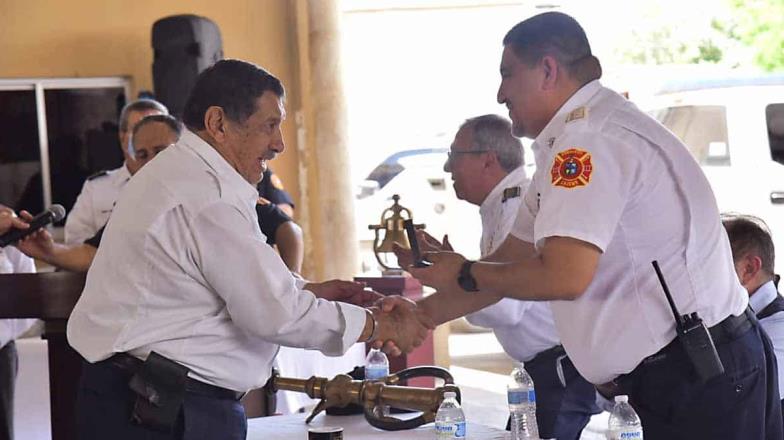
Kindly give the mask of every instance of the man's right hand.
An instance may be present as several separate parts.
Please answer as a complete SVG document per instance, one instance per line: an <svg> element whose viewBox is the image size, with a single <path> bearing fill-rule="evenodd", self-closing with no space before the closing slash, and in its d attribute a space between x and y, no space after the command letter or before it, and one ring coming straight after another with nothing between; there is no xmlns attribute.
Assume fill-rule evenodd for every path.
<svg viewBox="0 0 784 440"><path fill-rule="evenodd" d="M29 224L17 217L11 209L0 206L0 234L4 234L13 228L18 229L25 229L29 228Z"/></svg>
<svg viewBox="0 0 784 440"><path fill-rule="evenodd" d="M386 345L395 347L387 353L394 356L410 352L415 348L421 345L430 330L435 327L431 319L416 307L415 303L400 303L393 307L386 307L386 312L377 307L370 309L376 319L378 327L374 340L370 341L376 349ZM391 340L392 344L388 344Z"/></svg>

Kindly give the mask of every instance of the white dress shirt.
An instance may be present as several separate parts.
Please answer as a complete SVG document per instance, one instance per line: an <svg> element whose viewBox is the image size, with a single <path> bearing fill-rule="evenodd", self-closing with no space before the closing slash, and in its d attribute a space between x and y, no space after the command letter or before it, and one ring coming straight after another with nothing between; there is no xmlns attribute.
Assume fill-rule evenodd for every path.
<svg viewBox="0 0 784 440"><path fill-rule="evenodd" d="M125 351L144 360L152 350L191 369L191 376L204 382L238 391L259 387L267 381L273 361L280 345L319 350L328 355L340 355L355 343L363 329L366 317L364 308L327 301L297 287L304 281L295 279L273 249L267 245L258 225L255 206L258 195L256 188L247 182L208 144L192 132L186 130L177 144L168 148L136 174L119 199L87 277L86 286L69 320L67 332L69 342L87 361L96 362Z"/></svg>
<svg viewBox="0 0 784 440"><path fill-rule="evenodd" d="M82 190L67 217L64 231L66 244L80 244L95 235L106 223L122 190L132 176L124 164L119 168L90 177L85 181Z"/></svg>
<svg viewBox="0 0 784 440"><path fill-rule="evenodd" d="M8 246L0 249L0 274L27 273L35 273L36 271L33 259L23 254L14 247ZM36 319L0 319L0 347L3 347L10 342L14 340L30 328L35 323Z"/></svg>
<svg viewBox="0 0 784 440"><path fill-rule="evenodd" d="M539 353L560 344L555 327L551 309L548 302L523 301L510 298L504 298L498 302L479 311L466 316L467 320L473 324L493 329L497 339L507 353L516 360L525 362L531 360ZM522 197L529 183L524 167L520 166L509 174L492 189L479 208L482 223L481 255L485 257L495 251L509 234L522 203ZM504 200L504 190L513 187L520 187L520 196Z"/></svg>
<svg viewBox="0 0 784 440"><path fill-rule="evenodd" d="M780 398L784 399L784 312L779 312L760 320L761 325L770 338L772 342L778 365L778 377L780 394ZM757 313L759 313L780 295L773 281L769 281L761 286L750 296L749 303L753 310Z"/></svg>
<svg viewBox="0 0 784 440"><path fill-rule="evenodd" d="M658 260L680 314L697 312L709 328L731 315L740 315L748 305L748 296L735 275L728 239L722 226L713 193L702 171L683 144L670 132L621 96L593 81L576 92L553 117L534 143L537 169L524 199L525 207L515 223L512 234L541 248L543 241L552 236L570 237L592 244L602 252L594 278L584 293L575 301L556 301L551 303L559 336L576 368L590 382L600 384L633 370L644 358L657 352L675 338L675 322L651 263Z"/></svg>

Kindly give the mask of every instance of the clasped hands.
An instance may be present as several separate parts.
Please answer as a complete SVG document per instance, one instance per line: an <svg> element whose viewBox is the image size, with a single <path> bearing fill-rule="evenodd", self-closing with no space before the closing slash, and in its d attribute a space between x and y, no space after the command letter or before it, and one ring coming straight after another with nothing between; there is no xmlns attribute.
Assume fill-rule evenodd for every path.
<svg viewBox="0 0 784 440"><path fill-rule="evenodd" d="M321 283L308 283L304 288L314 293L317 297L328 300L345 302L367 308L374 317L376 328L371 330L372 334L370 342L374 348L381 348L388 354L395 356L410 352L415 348L421 345L430 330L434 329L435 325L430 317L417 307L415 302L400 296L386 296L368 289L364 283L338 280L332 280Z"/></svg>

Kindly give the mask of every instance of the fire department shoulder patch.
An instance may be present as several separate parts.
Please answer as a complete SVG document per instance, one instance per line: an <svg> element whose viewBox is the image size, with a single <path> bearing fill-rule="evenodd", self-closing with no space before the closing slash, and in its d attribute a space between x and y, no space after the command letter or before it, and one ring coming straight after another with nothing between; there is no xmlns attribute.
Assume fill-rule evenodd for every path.
<svg viewBox="0 0 784 440"><path fill-rule="evenodd" d="M587 185L590 181L593 168L590 153L578 148L573 148L559 152L555 158L551 170L551 181L554 186L560 186L569 189Z"/></svg>

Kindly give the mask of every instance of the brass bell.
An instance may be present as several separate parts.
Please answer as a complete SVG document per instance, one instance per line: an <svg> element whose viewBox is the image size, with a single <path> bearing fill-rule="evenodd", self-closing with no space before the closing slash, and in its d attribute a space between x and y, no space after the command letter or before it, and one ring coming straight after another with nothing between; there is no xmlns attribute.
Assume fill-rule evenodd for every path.
<svg viewBox="0 0 784 440"><path fill-rule="evenodd" d="M393 201L393 205L382 212L380 225L368 225L369 230L374 230L375 236L373 247L374 253L378 262L384 269L391 270L403 270L400 268L394 268L387 265L381 257L381 254L392 253L394 249L393 244L396 242L404 248L410 249L410 244L406 235L404 225L404 221L412 218L411 211L398 203L400 196L396 194L392 197ZM416 224L415 228L420 229L424 228L425 224ZM380 236L380 231L384 231L383 240Z"/></svg>

